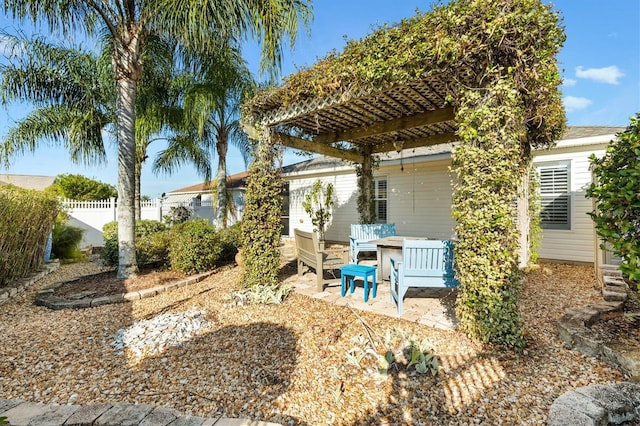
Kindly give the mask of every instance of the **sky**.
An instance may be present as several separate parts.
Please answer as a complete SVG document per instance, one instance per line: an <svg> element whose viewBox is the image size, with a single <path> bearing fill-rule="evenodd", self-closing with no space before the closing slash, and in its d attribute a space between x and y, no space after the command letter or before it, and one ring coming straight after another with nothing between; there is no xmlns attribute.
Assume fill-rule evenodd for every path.
<svg viewBox="0 0 640 426"><path fill-rule="evenodd" d="M552 4L562 17L567 39L558 57L559 65L564 83L561 88L568 126L627 126L630 118L640 111L640 0L554 0ZM281 75L286 77L302 67L308 67L333 50L341 51L348 39L361 39L383 24L392 24L415 14L416 10L427 13L435 2L431 0L315 0L314 5L314 18L309 33L300 32L293 48L285 47ZM116 146L112 142L107 148L109 157L106 164L88 167L72 164L66 151L62 147L40 146L34 154L28 153L13 159L9 169L0 164L0 173L56 176L63 173L80 174L115 186L117 182ZM193 167L185 166L175 170L171 175L154 175L151 170L151 161L144 165L141 180L142 194L154 198L161 194L202 182L203 178L195 173ZM0 106L0 140L4 138L8 129L29 110L23 105ZM228 175L247 170L242 157L234 147L230 147L227 160ZM255 43L248 43L243 53L252 71L257 78L259 50ZM13 34L28 27L5 16L0 16L0 29ZM285 154L284 165L306 160L305 158L292 154ZM150 160L164 147L161 142L151 145L149 152ZM0 41L0 56L4 52Z"/></svg>

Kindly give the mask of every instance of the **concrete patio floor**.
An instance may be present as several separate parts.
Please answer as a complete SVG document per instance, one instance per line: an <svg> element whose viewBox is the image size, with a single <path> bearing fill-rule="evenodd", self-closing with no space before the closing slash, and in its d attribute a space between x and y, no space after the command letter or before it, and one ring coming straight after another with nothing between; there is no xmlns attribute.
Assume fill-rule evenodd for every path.
<svg viewBox="0 0 640 426"><path fill-rule="evenodd" d="M341 298L340 270L334 271L334 276L329 272L325 271L324 280L324 291L320 292L316 291L316 275L313 270L306 269L302 277L298 277L296 264L295 247L288 241L282 246L283 259L288 262L287 275L284 282L293 285L297 293L339 305L348 305L356 309L393 317L398 317L397 306L391 301L389 281L383 281L377 288L377 297L373 298L371 287L368 301L364 303L364 286L361 278L355 278L355 290L352 295L348 290L346 296ZM457 289L445 288L413 288L408 291L404 301L404 313L400 318L411 321L442 329L454 329L458 325L455 316L455 302L457 294ZM375 265L375 259L361 261L361 264Z"/></svg>

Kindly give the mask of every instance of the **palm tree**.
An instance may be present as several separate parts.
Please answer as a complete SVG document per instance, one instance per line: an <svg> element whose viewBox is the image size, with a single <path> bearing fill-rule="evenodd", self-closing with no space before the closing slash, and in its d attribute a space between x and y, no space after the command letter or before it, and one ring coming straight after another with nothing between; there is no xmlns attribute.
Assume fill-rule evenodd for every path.
<svg viewBox="0 0 640 426"><path fill-rule="evenodd" d="M69 152L73 162L91 165L106 161L103 135L115 121L115 93L104 83L109 81L109 65L101 62L94 54L77 49L49 44L41 36L32 40L3 33L3 37L8 43L9 51L14 52L8 65L1 65L0 95L3 105L16 100L32 103L36 108L9 130L6 138L0 146L0 154L5 164L9 163L12 157L35 150L39 143L61 143Z"/></svg>
<svg viewBox="0 0 640 426"><path fill-rule="evenodd" d="M188 129L195 129L197 139L204 149L212 152L214 145L218 160L217 172L212 183L216 190L214 198L216 205L216 222L221 228L226 228L229 215L232 211L228 192L226 158L230 143L238 149L242 155L246 166L251 156L250 152L251 148L249 140L240 127L240 106L243 99L252 93L255 85L250 72L238 49L233 46L227 41L222 41L215 55L200 55L196 52L195 56L186 55L187 61L192 65L195 78L186 91L184 106ZM167 151L158 156L155 166L160 167L172 159Z"/></svg>
<svg viewBox="0 0 640 426"><path fill-rule="evenodd" d="M89 165L106 161L104 136L112 134L116 121L116 106L108 36L103 38L101 54L97 56L75 47L60 46L49 43L40 36L31 40L2 33L3 38L8 41L9 49L17 53L11 56L8 66L1 66L0 95L3 103L17 100L33 104L36 108L9 130L8 136L0 145L0 156L7 165L12 158L27 151L33 151L42 143L60 144L70 152L72 162ZM145 68L142 83L138 86L136 132L136 219L140 218L140 173L150 142L166 138L153 138L157 134L183 124L183 110L179 104L184 78L174 73L174 46L159 37L150 37L151 42L147 44L145 56L151 56ZM211 173L205 151L185 149L185 160L191 162L205 177ZM169 168L176 166L168 163Z"/></svg>
<svg viewBox="0 0 640 426"><path fill-rule="evenodd" d="M144 61L142 51L150 33L164 33L181 44L206 49L210 40L241 40L249 36L259 39L262 45L261 70L276 70L280 64L282 53L282 42L287 35L293 44L298 28L299 21L307 22L311 12L308 0L239 0L222 2L211 0L200 1L192 0L177 1L173 0L5 0L2 7L16 19L30 18L34 23L43 18L51 29L69 33L83 27L90 34L99 22L109 31L113 43L112 64L114 68L117 100L118 182L119 201L118 205L119 277L124 278L136 273L134 196L136 147L135 134L137 85L142 75Z"/></svg>

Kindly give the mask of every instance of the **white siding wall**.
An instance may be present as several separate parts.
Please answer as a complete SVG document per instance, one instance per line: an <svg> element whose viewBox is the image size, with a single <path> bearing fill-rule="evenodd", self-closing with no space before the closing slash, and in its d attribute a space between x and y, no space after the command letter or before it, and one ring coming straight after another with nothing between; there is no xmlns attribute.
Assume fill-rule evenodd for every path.
<svg viewBox="0 0 640 426"><path fill-rule="evenodd" d="M593 262L595 258L595 235L592 219L586 214L592 210L592 201L585 197L586 189L591 184L591 175L588 157L593 153L600 157L605 154L605 145L596 145L587 147L583 146L570 148L562 148L536 153L534 157L534 164L562 161L570 161L571 219L571 230L542 229L542 240L538 252L540 258L584 262Z"/></svg>
<svg viewBox="0 0 640 426"><path fill-rule="evenodd" d="M452 178L449 172L450 158L414 162L405 160L402 167L399 162L387 163L374 172L375 177L387 176L389 189L388 210L388 223L395 223L398 235L426 236L443 239L452 238L455 224L451 216L452 190ZM552 151L539 151L534 153L534 164L550 162L570 161L571 215L571 230L544 229L539 253L540 259L547 259L583 262L593 262L595 258L595 235L592 220L586 213L592 211L592 202L584 196L586 189L591 182L588 157L593 153L600 157L605 153L606 146L612 135L568 141L562 141ZM292 236L294 228L312 231L312 225L301 204L305 194L309 193L314 181L319 178L334 185L338 201L334 207L332 222L327 231L327 240L347 242L351 223L358 223L357 204L357 183L355 173L350 171L324 171L325 175L308 173L304 176L286 176L290 183L291 201L290 231Z"/></svg>
<svg viewBox="0 0 640 426"><path fill-rule="evenodd" d="M358 223L357 202L357 178L354 172L343 172L339 174L307 177L290 180L290 236L292 236L295 228L311 232L313 228L309 215L304 211L302 204L306 195L311 193L314 182L318 179L322 180L325 184L332 183L334 187L336 199L331 220L326 232L326 240L337 241L347 242L350 231L350 224Z"/></svg>
<svg viewBox="0 0 640 426"><path fill-rule="evenodd" d="M416 163L414 164L405 162L401 171L400 163L380 168L376 175L388 177L389 190L388 223L396 223L396 231L398 235L431 237L441 239L448 239L452 237L455 224L451 216L452 190L450 174L448 168L450 160L442 160Z"/></svg>
<svg viewBox="0 0 640 426"><path fill-rule="evenodd" d="M387 177L389 190L388 209L388 223L396 223L397 235L426 236L445 239L451 238L455 224L451 216L452 189L448 170L449 160L441 160L411 164L404 163L404 172L400 172L400 164L382 167L374 172L374 177ZM347 242L351 224L359 223L357 208L357 178L354 171L337 174L290 179L290 231L292 236L294 227L310 232L313 228L310 218L301 206L305 195L311 192L313 183L318 179L334 185L336 198L331 222L326 233L326 240Z"/></svg>

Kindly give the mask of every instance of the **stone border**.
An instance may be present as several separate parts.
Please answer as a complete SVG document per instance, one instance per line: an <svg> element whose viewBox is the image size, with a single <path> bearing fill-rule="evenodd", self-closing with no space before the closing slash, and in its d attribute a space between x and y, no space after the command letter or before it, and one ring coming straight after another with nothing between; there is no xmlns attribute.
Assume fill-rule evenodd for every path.
<svg viewBox="0 0 640 426"><path fill-rule="evenodd" d="M640 351L634 351L620 350L607 344L588 328L599 320L605 313L622 310L627 297L628 286L615 266L603 265L601 271L601 281L603 285L602 292L605 302L568 309L558 322L557 327L558 336L568 345L586 355L601 359L629 376L634 380L640 380Z"/></svg>
<svg viewBox="0 0 640 426"><path fill-rule="evenodd" d="M35 303L39 306L44 306L52 310L89 308L109 304L120 303L152 297L164 292L183 287L200 282L214 274L216 270L206 272L162 285L158 285L147 289L108 296L93 298L88 297L75 300L70 300L55 296L55 289L65 284L72 282L81 278L77 278L73 280L54 283L37 292Z"/></svg>
<svg viewBox="0 0 640 426"><path fill-rule="evenodd" d="M85 406L75 405L49 405L38 403L32 403L15 399L13 400L0 400L0 418L6 417L11 426L54 426L73 425L82 426L86 425L107 426L164 426L168 425L213 426L280 426L275 423L229 418L221 416L209 418L185 415L173 409L148 405L141 405L128 403L89 405Z"/></svg>
<svg viewBox="0 0 640 426"><path fill-rule="evenodd" d="M60 265L59 261L55 260L44 264L41 270L25 278L23 278L11 284L7 287L0 288L0 305L2 304L23 290L29 287L48 274L58 269Z"/></svg>
<svg viewBox="0 0 640 426"><path fill-rule="evenodd" d="M640 385L627 382L622 382L609 385L591 385L567 392L556 399L550 408L547 425L552 426L579 425L601 425L618 424L640 420Z"/></svg>

